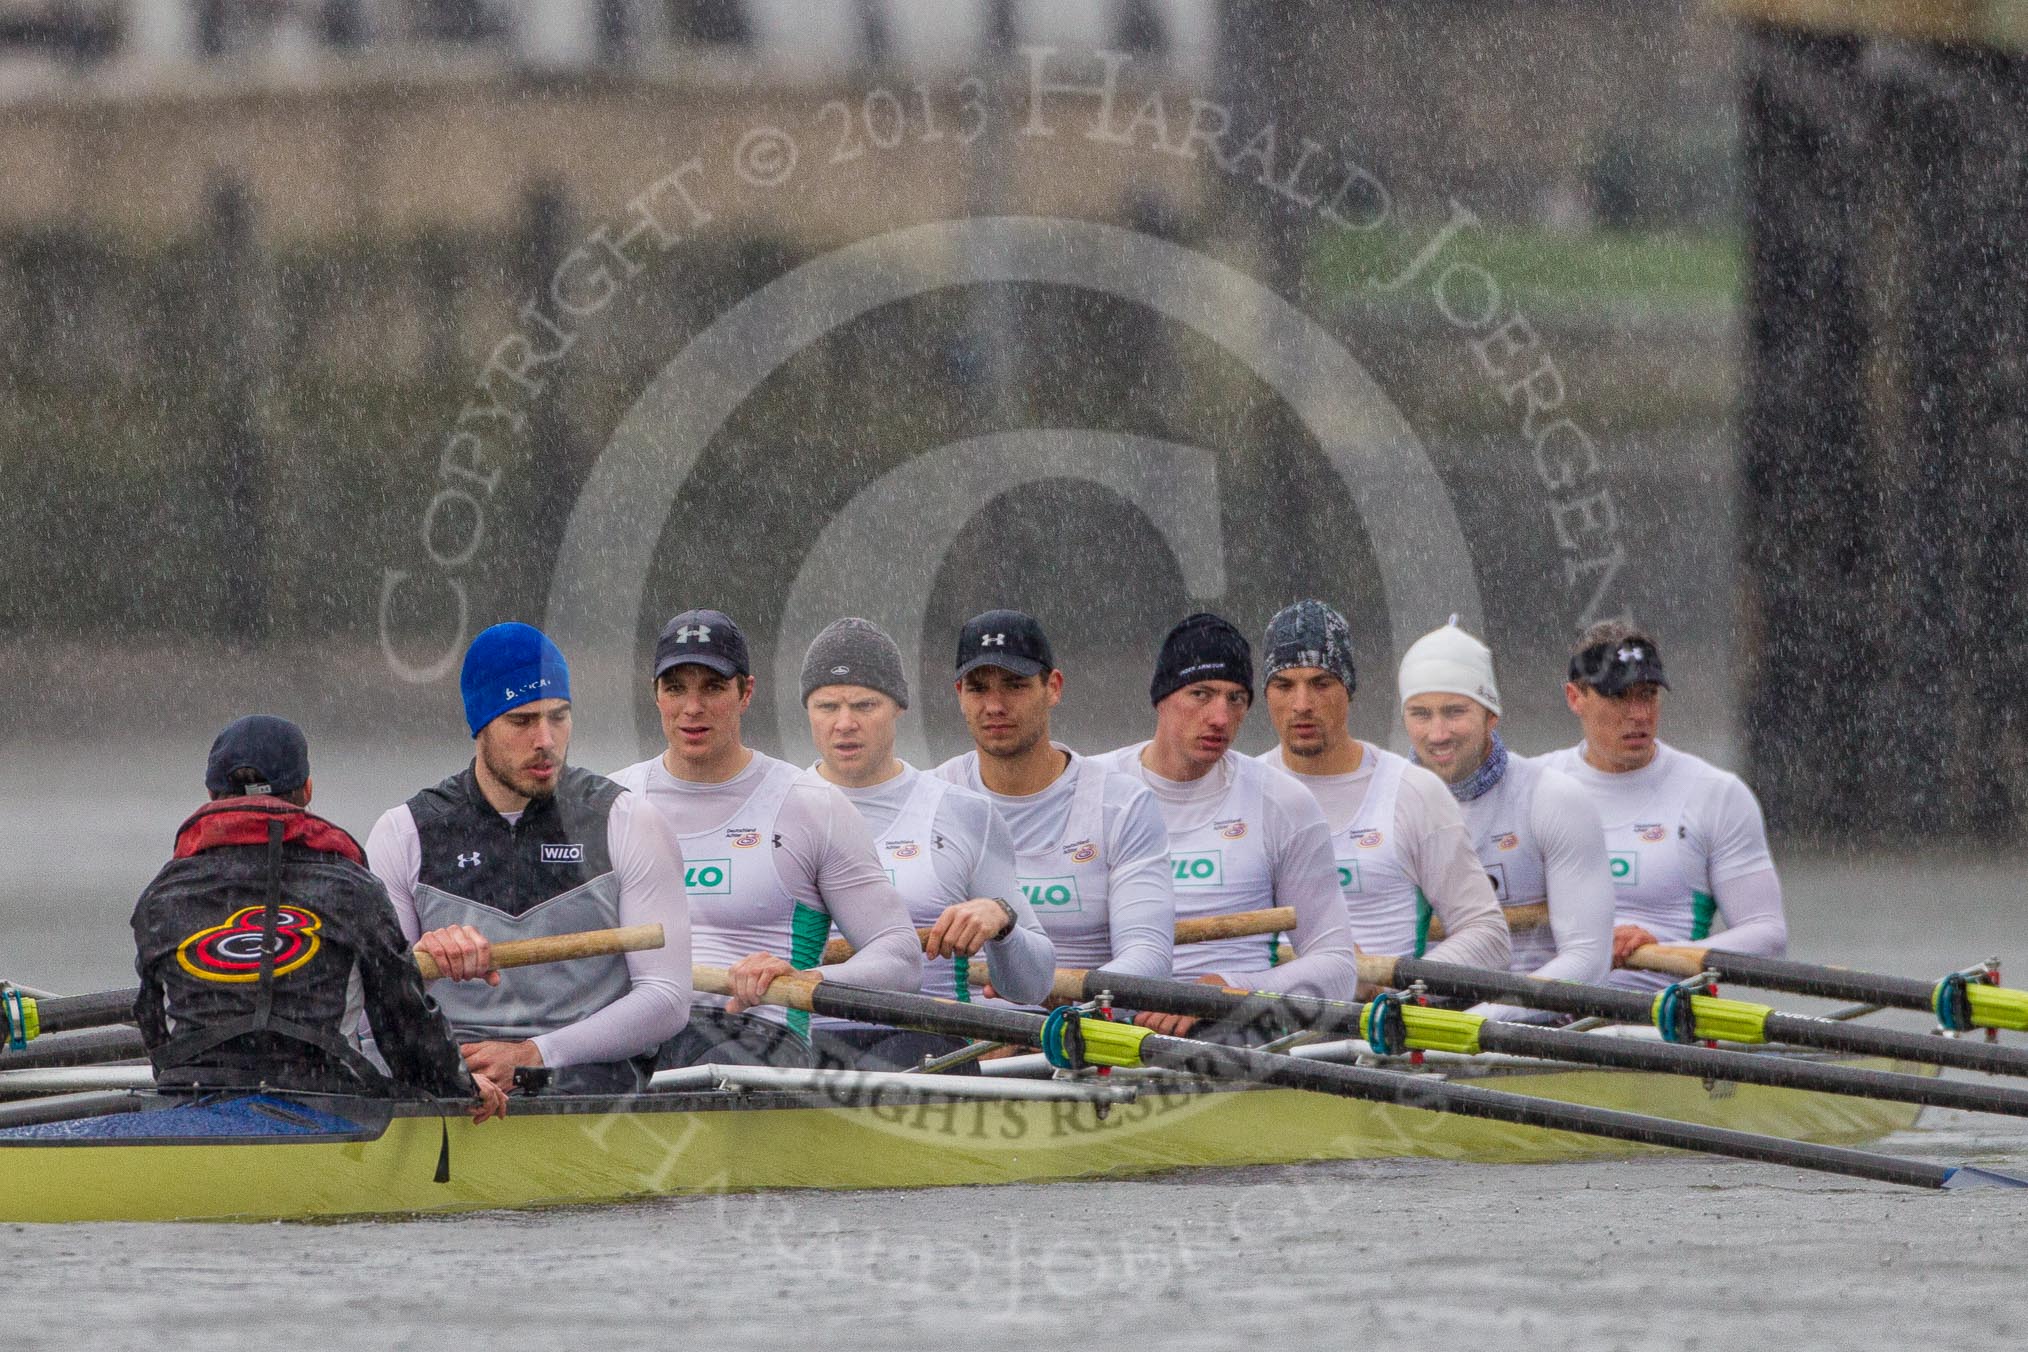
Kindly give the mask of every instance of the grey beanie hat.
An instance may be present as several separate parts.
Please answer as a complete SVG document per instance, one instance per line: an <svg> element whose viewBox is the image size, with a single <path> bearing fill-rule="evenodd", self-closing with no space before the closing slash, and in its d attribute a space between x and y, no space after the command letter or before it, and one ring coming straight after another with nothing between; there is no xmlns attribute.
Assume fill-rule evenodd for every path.
<svg viewBox="0 0 2028 1352"><path fill-rule="evenodd" d="M1272 677L1277 671L1293 667L1319 668L1334 674L1350 692L1357 689L1349 626L1340 613L1317 599L1303 599L1282 609L1270 620L1265 637L1264 677Z"/></svg>
<svg viewBox="0 0 2028 1352"><path fill-rule="evenodd" d="M801 697L806 703L814 690L827 685L855 685L870 688L891 696L903 710L909 706L908 688L898 644L883 628L869 620L849 616L831 623L816 636L807 652L801 675Z"/></svg>

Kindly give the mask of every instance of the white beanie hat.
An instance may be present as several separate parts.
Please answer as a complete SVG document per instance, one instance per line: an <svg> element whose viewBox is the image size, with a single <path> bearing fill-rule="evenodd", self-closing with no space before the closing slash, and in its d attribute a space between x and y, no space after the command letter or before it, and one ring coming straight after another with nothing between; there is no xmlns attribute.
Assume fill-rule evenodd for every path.
<svg viewBox="0 0 2028 1352"><path fill-rule="evenodd" d="M1401 702L1424 693L1454 693L1476 700L1496 716L1502 712L1490 649L1458 626L1455 614L1448 624L1421 637L1404 654L1397 674Z"/></svg>

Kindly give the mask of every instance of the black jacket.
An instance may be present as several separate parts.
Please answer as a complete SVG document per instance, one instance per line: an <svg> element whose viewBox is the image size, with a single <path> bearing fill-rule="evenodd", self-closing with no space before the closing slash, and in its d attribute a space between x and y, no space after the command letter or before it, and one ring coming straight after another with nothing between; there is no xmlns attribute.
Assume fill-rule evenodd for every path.
<svg viewBox="0 0 2028 1352"><path fill-rule="evenodd" d="M383 886L366 868L360 847L344 830L275 797L239 797L217 800L191 816L178 831L175 855L143 892L132 917L141 989L134 1010L162 1088L219 1089L266 1086L314 1092L353 1092L387 1088L386 1080L348 1043L347 1010L356 988L396 1085L442 1096L470 1097L473 1085L441 1015L428 998Z"/></svg>

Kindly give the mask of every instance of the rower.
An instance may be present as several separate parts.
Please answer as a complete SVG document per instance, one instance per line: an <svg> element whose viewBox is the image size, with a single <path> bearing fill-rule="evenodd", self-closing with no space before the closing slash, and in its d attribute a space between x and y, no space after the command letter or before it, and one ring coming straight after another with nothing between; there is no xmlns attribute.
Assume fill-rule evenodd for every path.
<svg viewBox="0 0 2028 1352"><path fill-rule="evenodd" d="M1780 887L1757 798L1737 776L1658 740L1662 692L1669 688L1657 646L1648 633L1623 621L1604 621L1584 631L1573 651L1563 693L1584 732L1582 743L1544 758L1587 790L1603 822L1615 900L1611 984L1641 989L1665 986L1671 978L1622 967L1635 948L1657 943L1703 942L1726 951L1775 957L1786 954L1787 930Z"/></svg>
<svg viewBox="0 0 2028 1352"><path fill-rule="evenodd" d="M1452 622L1421 637L1404 654L1397 674L1403 721L1418 763L1443 780L1459 807L1497 901L1505 908L1547 905L1548 925L1513 931L1510 970L1543 978L1590 983L1603 980L1611 965L1613 898L1599 813L1581 787L1542 761L1510 753L1498 731L1502 707L1490 649ZM1552 1019L1515 1006L1498 1005L1475 1010L1490 1017L1533 1022Z"/></svg>
<svg viewBox="0 0 2028 1352"><path fill-rule="evenodd" d="M426 997L418 968L359 846L346 831L307 811L313 792L305 734L288 720L255 714L226 725L211 746L204 780L211 802L186 819L177 832L174 855L142 893L132 917L140 988L134 1011L161 1090L203 1092L260 1087L323 1093L414 1091L449 1098L479 1097L475 1121L506 1113L505 1095L490 1081L468 1075L443 1017ZM392 1081L362 1053L355 1037L363 997L364 1012Z"/></svg>
<svg viewBox="0 0 2028 1352"><path fill-rule="evenodd" d="M648 1055L683 1028L689 1009L691 954L680 858L673 839L639 797L607 778L565 763L572 727L569 673L563 655L543 633L523 623L492 625L474 639L463 659L460 690L476 753L468 767L384 813L368 838L367 857L387 888L402 930L452 981L440 997L472 1072L503 1087L540 1084L574 1093L631 1092L644 1085ZM643 924L662 924L667 943L660 949L498 972L492 966L491 945L499 941Z"/></svg>
<svg viewBox="0 0 2028 1352"><path fill-rule="evenodd" d="M984 956L996 994L1015 1003L1040 1004L1051 989L1055 963L1053 946L1018 887L1012 838L998 812L984 796L913 767L893 755L897 720L908 707L909 691L898 646L887 632L868 620L846 617L822 630L808 649L800 681L811 733L820 755L815 771L849 799L870 829L883 865L919 928L926 927L923 993L970 1002L969 960ZM854 1034L840 1030L837 1039L877 1041L858 1056L860 1067L904 1069L963 1044L956 1038L895 1030Z"/></svg>
<svg viewBox="0 0 2028 1352"><path fill-rule="evenodd" d="M1363 951L1505 970L1510 957L1510 935L1455 801L1437 775L1349 732L1349 710L1356 686L1349 627L1341 614L1319 600L1300 600L1274 615L1265 642L1266 702L1279 742L1259 759L1288 772L1315 795L1331 829L1339 881L1349 912L1352 936ZM1445 937L1433 946L1428 943L1431 916L1441 920Z"/></svg>
<svg viewBox="0 0 2028 1352"><path fill-rule="evenodd" d="M880 864L868 828L841 791L811 772L749 748L742 741L742 722L755 690L746 639L732 619L718 610L696 609L677 614L663 627L655 647L651 681L667 745L663 753L620 770L614 779L640 794L682 844L696 961L729 969L734 997L700 997L688 1029L660 1051L657 1064L665 1068L720 1062L808 1067L812 1062L809 1016L760 1003L773 980L794 973L880 989L915 992L921 987L922 950L904 903ZM856 952L842 963L819 964L834 921Z"/></svg>
<svg viewBox="0 0 2028 1352"><path fill-rule="evenodd" d="M1149 691L1156 719L1154 738L1095 759L1113 770L1138 779L1153 793L1165 820L1178 918L1192 919L1289 906L1297 912L1296 959L1278 964L1274 939L1239 938L1176 946L1174 974L1210 985L1349 1000L1358 992L1357 958L1337 880L1328 825L1315 799L1294 781L1231 749L1254 697L1251 648L1236 627L1219 616L1199 612L1174 625L1163 642ZM1169 1035L1190 1035L1195 1021L1178 1015L1142 1013L1136 1021ZM1214 1027L1197 1035L1244 1040L1243 1030Z"/></svg>
<svg viewBox="0 0 2028 1352"><path fill-rule="evenodd" d="M1111 970L1137 976L1167 978L1172 972L1175 912L1167 834L1158 804L1146 787L1050 739L1051 710L1061 701L1065 680L1040 623L1022 612L1000 608L966 620L958 640L955 688L975 749L940 765L937 775L986 796L1003 816L1014 842L1019 886L1055 945L1056 961L1064 967Z"/></svg>

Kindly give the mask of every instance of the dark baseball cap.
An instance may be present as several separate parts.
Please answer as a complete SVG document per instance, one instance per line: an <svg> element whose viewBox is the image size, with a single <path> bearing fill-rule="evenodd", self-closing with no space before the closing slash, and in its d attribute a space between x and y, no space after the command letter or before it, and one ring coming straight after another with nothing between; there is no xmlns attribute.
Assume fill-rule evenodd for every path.
<svg viewBox="0 0 2028 1352"><path fill-rule="evenodd" d="M997 609L974 616L964 624L959 637L956 662L956 676L960 679L978 667L995 666L1020 676L1040 675L1056 668L1051 646L1039 623L1031 616L1015 610Z"/></svg>
<svg viewBox="0 0 2028 1352"><path fill-rule="evenodd" d="M283 795L301 788L309 778L307 740L301 729L289 720L267 715L251 715L235 720L219 732L210 749L205 776L206 790L216 795ZM234 784L234 773L248 769L259 777L251 784Z"/></svg>
<svg viewBox="0 0 2028 1352"><path fill-rule="evenodd" d="M1637 685L1646 683L1668 688L1659 650L1652 640L1643 635L1635 634L1621 639L1591 645L1573 656L1570 663L1568 680L1588 686L1609 697L1618 697Z"/></svg>
<svg viewBox="0 0 2028 1352"><path fill-rule="evenodd" d="M679 665L696 663L727 677L750 675L750 664L746 640L738 625L722 612L710 609L696 609L683 612L670 619L661 630L655 649L653 675L657 679L668 670Z"/></svg>

